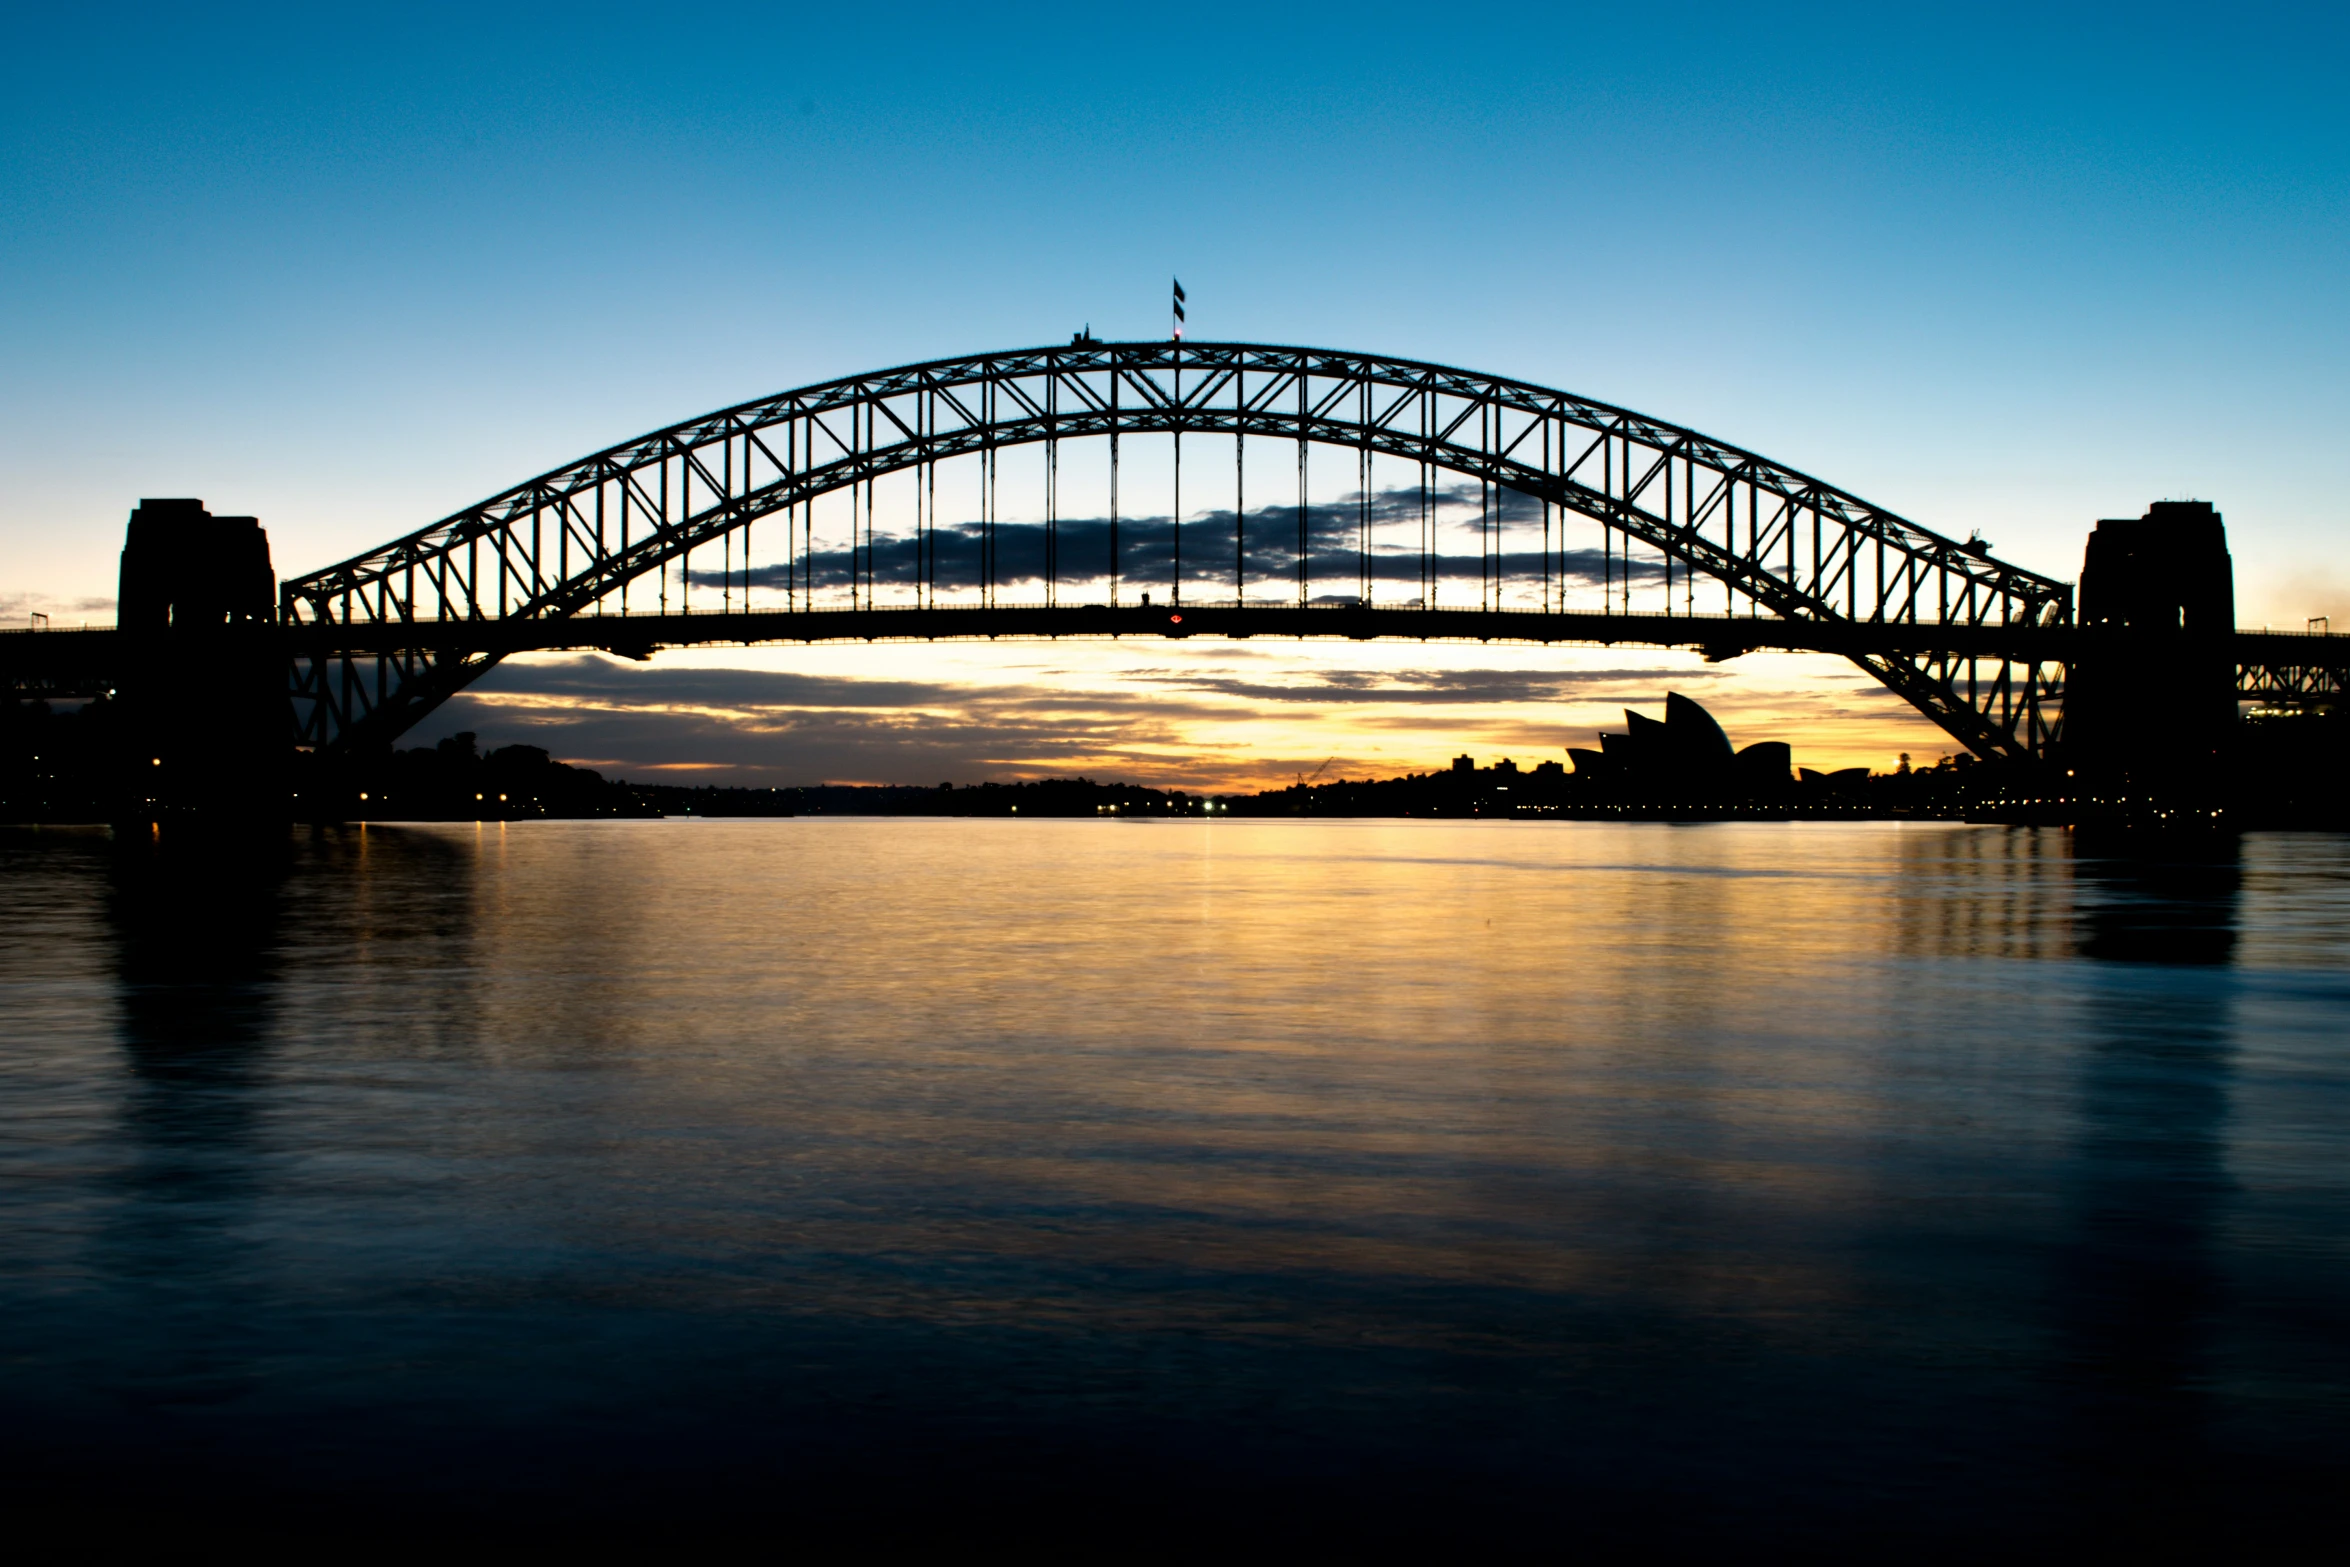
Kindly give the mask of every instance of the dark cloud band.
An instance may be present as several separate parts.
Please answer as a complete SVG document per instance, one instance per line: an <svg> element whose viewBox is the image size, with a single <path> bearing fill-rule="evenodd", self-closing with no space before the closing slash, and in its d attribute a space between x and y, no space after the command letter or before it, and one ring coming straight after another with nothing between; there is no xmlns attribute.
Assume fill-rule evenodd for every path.
<svg viewBox="0 0 2350 1567"><path fill-rule="evenodd" d="M688 578L696 585L839 588L870 574L882 585L933 581L940 589L965 590L981 586L991 546L997 585L1043 582L1050 559L1064 582L1107 578L1113 564L1112 525L1106 516L1059 519L1049 533L1042 521L998 522L991 532L971 519L940 525L928 561L923 540L896 534L875 537L870 548L820 547L791 561L731 571L694 568ZM1439 579L1476 581L1489 570L1516 584L1541 580L1545 564L1539 545L1481 558L1464 538L1463 512L1477 504L1474 487L1455 484L1429 491L1441 523L1435 565ZM1359 500L1311 503L1305 510L1308 580L1330 594L1356 590L1361 562L1357 541L1365 516ZM1422 493L1414 487L1376 491L1368 514L1374 539L1370 560L1374 589L1420 585L1421 559L1416 540ZM1295 504L1251 508L1242 515L1240 549L1246 583L1294 583L1299 555L1299 513ZM1175 581L1176 531L1170 516L1120 518L1115 529L1117 575L1141 588ZM1234 580L1234 511L1226 508L1187 514L1181 531L1185 587L1228 585ZM1662 578L1662 564L1582 547L1550 552L1552 578L1572 583L1645 582ZM1514 539L1524 542L1524 525L1539 519L1539 503L1514 492L1500 492L1497 515L1519 527ZM1412 543L1394 537L1405 526L1416 532Z"/></svg>
<svg viewBox="0 0 2350 1567"><path fill-rule="evenodd" d="M830 780L929 783L1104 770L1128 781L1197 784L1201 771L1188 730L1198 722L1245 720L1250 707L1293 714L1301 704L1343 707L1362 716L1350 721L1376 730L1425 731L1429 719L1366 709L1533 705L1616 689L1640 694L1712 673L1685 669L1309 671L1290 684L1242 678L1228 670L1144 669L1115 686L1074 689L1038 682L993 686L721 668L663 668L581 656L504 663L442 709L414 738L419 745L468 728L503 743L522 741L618 776L650 776L680 766L730 782L783 784ZM1547 726L1495 714L1506 729L1564 744ZM1280 779L1296 760L1270 757L1247 770Z"/></svg>

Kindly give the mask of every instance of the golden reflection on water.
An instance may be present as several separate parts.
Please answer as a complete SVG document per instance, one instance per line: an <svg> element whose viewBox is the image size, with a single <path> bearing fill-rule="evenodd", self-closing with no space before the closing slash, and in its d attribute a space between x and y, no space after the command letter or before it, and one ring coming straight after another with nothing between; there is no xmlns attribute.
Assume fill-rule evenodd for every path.
<svg viewBox="0 0 2350 1567"><path fill-rule="evenodd" d="M591 1081L611 1192L600 1212L555 1219L722 1257L818 1249L911 1259L1051 1253L1066 1265L1227 1275L1303 1271L1590 1291L1632 1276L1697 1303L1768 1313L1846 1289L1829 1255L1743 1243L1742 1229L1859 1222L1875 1199L1870 1139L1909 1135L1941 1113L1919 1084L1951 1053L2015 1052L2023 1142L2055 1139L2047 1053L1970 1033L1962 1019L1991 980L1949 960L2061 958L2074 946L2062 836L1958 827L1622 826L1404 822L1032 823L820 820L369 829L357 836L348 940L321 930L318 1006L364 1020L378 1050L476 1056L486 1068ZM577 1112L472 1129L504 1158L581 1158ZM1089 1305L971 1292L951 1309L1047 1315ZM931 1269L897 1280L898 1310L949 1309Z"/></svg>

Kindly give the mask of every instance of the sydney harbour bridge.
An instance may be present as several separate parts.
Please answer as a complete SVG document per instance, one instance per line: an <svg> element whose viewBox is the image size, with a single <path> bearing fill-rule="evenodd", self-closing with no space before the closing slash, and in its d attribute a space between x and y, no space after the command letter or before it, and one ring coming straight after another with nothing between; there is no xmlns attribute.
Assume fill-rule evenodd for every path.
<svg viewBox="0 0 2350 1567"><path fill-rule="evenodd" d="M2002 561L1980 537L1959 542L1763 456L1625 408L1498 376L1376 355L1245 343L1100 342L1083 333L1067 345L949 359L839 379L734 406L603 449L346 561L276 582L259 524L186 501L147 501L132 515L116 629L0 634L0 667L17 697L115 697L148 765L305 751L326 763L383 748L511 653L592 648L638 658L690 644L1063 637L1273 637L1667 646L1724 659L1767 648L1847 657L1977 756L2052 783L2094 763L2122 787L2161 771L2149 758L2209 753L2244 704L2332 705L2350 676L2350 636L2237 631L2220 521L2207 505L2155 505L2144 518L2099 523L2079 587Z"/></svg>

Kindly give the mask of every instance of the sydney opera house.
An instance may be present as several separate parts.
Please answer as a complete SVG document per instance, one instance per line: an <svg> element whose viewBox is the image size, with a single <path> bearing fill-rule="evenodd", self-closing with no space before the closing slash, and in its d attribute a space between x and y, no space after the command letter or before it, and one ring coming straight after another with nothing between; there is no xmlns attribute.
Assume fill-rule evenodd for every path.
<svg viewBox="0 0 2350 1567"><path fill-rule="evenodd" d="M1805 770L1799 781L1793 768L1790 745L1780 741L1761 741L1736 750L1718 722L1699 702L1678 693L1669 693L1663 721L1626 709L1626 732L1601 734L1601 750L1569 749L1576 778L1587 797L1633 804L1742 805L1792 801L1798 794L1835 793L1858 786L1867 776L1867 768L1858 768L1822 775Z"/></svg>

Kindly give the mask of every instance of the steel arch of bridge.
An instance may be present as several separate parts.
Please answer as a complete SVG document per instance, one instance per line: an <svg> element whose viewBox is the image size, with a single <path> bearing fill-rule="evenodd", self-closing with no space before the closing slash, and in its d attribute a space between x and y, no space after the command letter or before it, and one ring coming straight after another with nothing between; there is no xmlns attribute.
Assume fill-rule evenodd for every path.
<svg viewBox="0 0 2350 1567"><path fill-rule="evenodd" d="M882 476L1017 446L1108 436L1151 434L1294 438L1301 455L1296 610L1311 602L1306 524L1306 446L1351 448L1363 467L1356 601L1371 605L1370 458L1379 454L1528 496L1545 505L1544 610L1551 613L1548 507L1581 516L1661 557L1669 612L1675 570L1723 583L1750 616L1805 623L1977 754L2043 760L2061 725L2062 658L2034 650L2030 634L2072 624L2071 586L2007 564L1770 460L1678 426L1553 389L1423 362L1305 348L1242 344L1082 343L929 362L825 383L735 406L634 439L540 476L374 551L282 585L281 619L295 634L293 681L298 742L324 751L388 741L494 664L514 639L489 633L603 608L632 581L739 533L769 517L799 528L816 498L865 487L865 518L851 544L850 601L875 610L871 483ZM935 489L915 594L928 637L941 635L936 589ZM996 605L992 519L982 513L982 606ZM1692 641L1648 624L1658 617L1626 615L1623 641ZM1422 527L1422 608L1434 611L1433 526ZM1046 607L1058 591L1048 508ZM1237 558L1234 600L1246 611L1247 560ZM1490 603L1481 586L1479 611L1499 611L1497 541ZM1181 598L1181 505L1177 504L1175 595ZM1232 548L1244 549L1238 504Z"/></svg>

